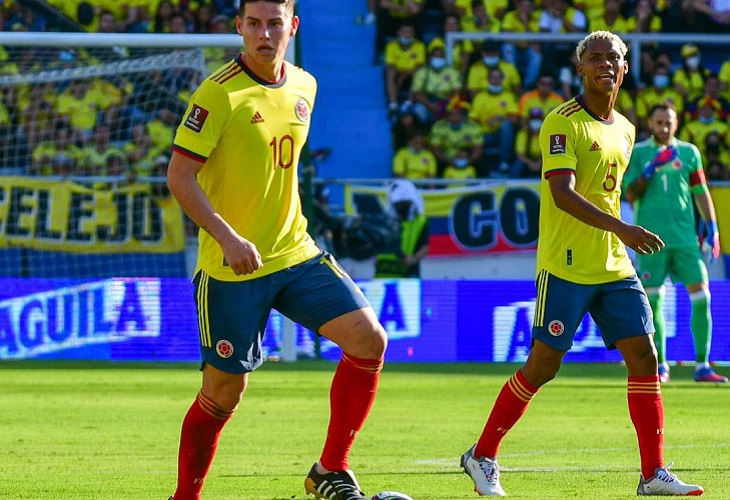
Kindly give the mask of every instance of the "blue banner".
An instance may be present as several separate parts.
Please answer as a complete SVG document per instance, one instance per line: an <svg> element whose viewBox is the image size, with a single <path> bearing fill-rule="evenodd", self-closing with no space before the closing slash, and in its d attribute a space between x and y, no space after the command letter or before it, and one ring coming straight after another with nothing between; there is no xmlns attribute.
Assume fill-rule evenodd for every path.
<svg viewBox="0 0 730 500"><path fill-rule="evenodd" d="M0 359L76 359L126 361L199 361L198 337L192 285L188 279L168 278L111 278L94 280L46 279L0 279ZM526 357L530 343L530 332L535 303L535 285L530 281L435 281L375 279L357 282L373 305L390 338L386 360L412 362L522 362ZM691 309L688 295L682 287L668 285L664 302L667 336L667 351L670 361L691 361L695 359L689 325ZM714 329L712 360L730 362L730 308L723 307L730 299L730 281L712 281L711 285ZM575 337L573 349L565 356L568 362L620 362L619 352L606 350L594 322L586 315ZM268 322L264 348L269 358L279 357L283 340L284 318L274 311ZM295 325L297 353L301 356L313 356L315 343L313 332ZM320 347L323 357L334 360L339 359L340 351L333 343L323 340Z"/></svg>

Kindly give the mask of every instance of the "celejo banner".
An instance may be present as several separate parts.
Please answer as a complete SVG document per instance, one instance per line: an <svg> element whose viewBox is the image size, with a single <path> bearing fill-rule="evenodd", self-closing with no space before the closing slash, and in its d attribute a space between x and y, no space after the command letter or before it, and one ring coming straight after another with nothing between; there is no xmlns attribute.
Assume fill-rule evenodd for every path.
<svg viewBox="0 0 730 500"><path fill-rule="evenodd" d="M50 251L105 254L118 253L170 253L183 251L185 247L182 210L172 196L160 197L152 195L149 184L138 183L112 190L106 189L93 189L68 181L54 181L24 177L0 177L0 248L16 247Z"/></svg>

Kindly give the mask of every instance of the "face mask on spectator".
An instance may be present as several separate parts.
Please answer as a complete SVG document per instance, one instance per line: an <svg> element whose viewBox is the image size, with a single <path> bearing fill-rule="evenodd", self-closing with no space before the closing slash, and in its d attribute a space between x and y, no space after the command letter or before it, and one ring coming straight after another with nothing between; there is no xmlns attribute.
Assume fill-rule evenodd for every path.
<svg viewBox="0 0 730 500"><path fill-rule="evenodd" d="M433 69L438 70L442 69L446 64L446 59L443 57L432 57L430 60L430 64Z"/></svg>
<svg viewBox="0 0 730 500"><path fill-rule="evenodd" d="M413 42L413 38L411 37L398 37L399 43L404 46L410 46Z"/></svg>
<svg viewBox="0 0 730 500"><path fill-rule="evenodd" d="M667 87L669 83L669 79L668 75L655 75L653 78L653 84L656 88L663 89Z"/></svg>
<svg viewBox="0 0 730 500"><path fill-rule="evenodd" d="M454 166L458 168L464 168L468 166L468 159L464 158L457 158L453 160Z"/></svg>
<svg viewBox="0 0 730 500"><path fill-rule="evenodd" d="M541 119L530 119L528 123L530 130L535 131L539 131L540 127L541 127L542 121Z"/></svg>
<svg viewBox="0 0 730 500"><path fill-rule="evenodd" d="M714 122L715 118L714 116L707 116L709 117L700 116L699 119L700 122L704 124L710 124Z"/></svg>
<svg viewBox="0 0 730 500"><path fill-rule="evenodd" d="M484 64L490 67L493 67L497 65L499 61L499 57L497 56L484 56L483 59Z"/></svg>
<svg viewBox="0 0 730 500"><path fill-rule="evenodd" d="M694 56L686 59L686 63L689 69L697 69L699 66L700 61L700 57L698 56Z"/></svg>
<svg viewBox="0 0 730 500"><path fill-rule="evenodd" d="M497 85L489 84L488 87L488 91L491 93L496 94L502 92L503 88L503 86L501 85Z"/></svg>

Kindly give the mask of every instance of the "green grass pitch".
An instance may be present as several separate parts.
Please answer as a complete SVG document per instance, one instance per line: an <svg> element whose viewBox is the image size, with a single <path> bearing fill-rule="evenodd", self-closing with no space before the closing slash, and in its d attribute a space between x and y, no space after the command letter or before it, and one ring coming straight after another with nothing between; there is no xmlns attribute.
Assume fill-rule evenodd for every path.
<svg viewBox="0 0 730 500"><path fill-rule="evenodd" d="M75 500L165 500L174 488L179 427L184 414L198 390L200 375L195 365L112 364L77 362L5 362L0 363L0 499ZM350 463L369 495L385 490L403 491L417 500L463 500L479 498L457 464L461 453L473 444L503 383L518 365L462 364L389 364L383 371L379 395L370 418L354 446ZM625 369L621 365L566 364L555 380L540 391L525 415L501 445L500 462L504 468L501 482L510 497L544 499L633 499L639 474L636 439L626 406ZM328 418L328 390L334 363L307 361L291 364L269 363L253 374L241 407L224 431L203 498L213 500L304 500L303 478L321 450ZM703 498L730 499L730 387L694 384L691 380L692 367L677 367L672 370L673 381L663 387L666 416L665 459L677 462L673 470L685 481L701 483L707 489Z"/></svg>

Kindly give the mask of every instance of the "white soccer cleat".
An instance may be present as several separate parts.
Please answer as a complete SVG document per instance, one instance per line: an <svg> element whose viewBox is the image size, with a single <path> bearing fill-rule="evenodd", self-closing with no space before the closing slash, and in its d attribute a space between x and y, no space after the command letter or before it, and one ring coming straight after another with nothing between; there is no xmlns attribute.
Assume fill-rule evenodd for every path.
<svg viewBox="0 0 730 500"><path fill-rule="evenodd" d="M668 471L673 464L672 462L665 468L658 468L654 477L646 481L641 475L636 495L643 496L699 496L704 493L704 489L698 485L689 485L678 479L676 475Z"/></svg>
<svg viewBox="0 0 730 500"><path fill-rule="evenodd" d="M478 459L473 456L475 445L464 453L461 458L461 466L466 474L469 475L475 484L475 491L481 496L507 496L501 485L499 479L500 475L499 466L496 461L483 457Z"/></svg>

